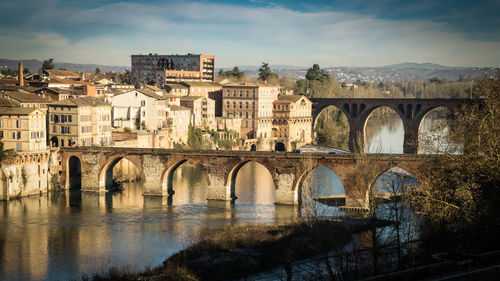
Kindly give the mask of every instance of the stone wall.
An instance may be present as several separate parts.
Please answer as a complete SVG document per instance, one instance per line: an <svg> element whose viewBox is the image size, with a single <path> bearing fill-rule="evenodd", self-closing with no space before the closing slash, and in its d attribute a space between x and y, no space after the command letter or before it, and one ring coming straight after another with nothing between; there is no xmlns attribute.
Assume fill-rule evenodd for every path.
<svg viewBox="0 0 500 281"><path fill-rule="evenodd" d="M0 200L9 200L26 196L42 194L53 188L50 181L53 175L58 173L58 169L49 167L57 167L54 162L54 156L48 151L38 153L7 153L7 157L1 164L0 175L1 179L0 184Z"/></svg>

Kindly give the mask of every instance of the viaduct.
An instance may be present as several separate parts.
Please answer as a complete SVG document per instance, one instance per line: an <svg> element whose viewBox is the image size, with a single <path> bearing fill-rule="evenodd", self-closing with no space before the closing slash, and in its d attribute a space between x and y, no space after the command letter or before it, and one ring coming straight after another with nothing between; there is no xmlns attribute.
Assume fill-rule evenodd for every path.
<svg viewBox="0 0 500 281"><path fill-rule="evenodd" d="M275 204L283 204L296 205L300 203L301 188L305 177L310 171L319 166L327 167L340 177L346 192L346 206L355 207L363 207L367 205L368 185L362 179L359 174L363 167L368 167L372 176L368 180L372 185L379 175L391 168L397 167L405 170L413 175L418 179L420 174L420 167L431 160L428 156L407 154L368 154L364 155L352 154L286 153L246 151L206 151L130 148L106 147L81 147L77 148L61 148L60 152L61 181L65 188L70 189L70 179L81 175L81 187L82 191L105 192L111 185L113 168L120 160L124 158L134 163L138 170L144 187L144 196L168 196L174 193L175 187L172 183L175 170L185 162L189 162L200 168L208 184L207 200L231 200L237 197L235 184L237 175L241 167L250 161L254 161L263 165L271 174L275 188Z"/></svg>
<svg viewBox="0 0 500 281"><path fill-rule="evenodd" d="M403 153L417 153L419 149L419 130L423 119L431 110L440 107L445 107L454 112L461 106L465 104L476 103L481 103L483 99L403 99L405 98L395 99L367 98L363 99L347 98L312 98L313 106L313 121L314 127L318 117L322 110L329 106L333 106L342 111L347 118L350 130L349 135L349 150L354 151L364 151L365 143L365 134L364 132L368 117L376 109L383 106L388 107L395 111L400 117L403 123L404 131Z"/></svg>

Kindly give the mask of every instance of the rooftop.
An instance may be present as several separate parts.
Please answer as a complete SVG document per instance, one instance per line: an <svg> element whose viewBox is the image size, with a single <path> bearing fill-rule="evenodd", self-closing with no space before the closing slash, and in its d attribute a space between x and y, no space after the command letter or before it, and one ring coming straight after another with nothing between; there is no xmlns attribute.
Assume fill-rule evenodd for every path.
<svg viewBox="0 0 500 281"><path fill-rule="evenodd" d="M182 82L182 84L191 87L221 87L221 85L220 84L216 82L200 81L185 81L187 82Z"/></svg>
<svg viewBox="0 0 500 281"><path fill-rule="evenodd" d="M22 103L24 102L47 103L50 101L47 99L39 96L35 94L25 92L13 91L4 91L6 92L1 92L0 95L3 95L20 102Z"/></svg>
<svg viewBox="0 0 500 281"><path fill-rule="evenodd" d="M232 83L224 84L223 87L243 87L250 88L267 87L279 87L279 85L270 84L266 83L246 82L235 82L237 83Z"/></svg>
<svg viewBox="0 0 500 281"><path fill-rule="evenodd" d="M302 98L305 98L308 102L309 100L308 98L303 95L281 95L283 96L279 96L278 99L279 100L287 101L296 102Z"/></svg>
<svg viewBox="0 0 500 281"><path fill-rule="evenodd" d="M190 111L191 109L188 108L183 106L174 105L170 105L170 110L173 111L182 111L186 110Z"/></svg>
<svg viewBox="0 0 500 281"><path fill-rule="evenodd" d="M78 77L79 79L80 75L79 74L72 71L66 70L65 70L46 69L45 68L44 72L52 78L53 77L59 76L68 77Z"/></svg>
<svg viewBox="0 0 500 281"><path fill-rule="evenodd" d="M101 99L87 96L83 96L85 97L72 98L58 101L55 101L49 104L51 106L100 106L107 105L109 106L110 104Z"/></svg>
<svg viewBox="0 0 500 281"><path fill-rule="evenodd" d="M20 103L11 99L0 97L0 106L5 107L19 107L20 105Z"/></svg>
<svg viewBox="0 0 500 281"><path fill-rule="evenodd" d="M8 107L0 106L0 115L27 115L33 112L34 111L38 110L44 113L46 113L44 111L36 108L24 107Z"/></svg>

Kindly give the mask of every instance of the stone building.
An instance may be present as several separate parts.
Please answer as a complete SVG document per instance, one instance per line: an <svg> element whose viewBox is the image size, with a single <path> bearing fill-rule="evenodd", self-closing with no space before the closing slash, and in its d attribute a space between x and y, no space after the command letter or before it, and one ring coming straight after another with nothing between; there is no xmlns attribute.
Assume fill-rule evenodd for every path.
<svg viewBox="0 0 500 281"><path fill-rule="evenodd" d="M50 143L53 147L84 146L102 145L106 146L111 144L111 105L98 98L88 97L81 97L79 98L72 98L53 102L48 105L49 123L48 134Z"/></svg>
<svg viewBox="0 0 500 281"><path fill-rule="evenodd" d="M215 129L216 126L215 121L215 101L211 99L206 97L196 96L188 96L186 97L181 97L180 102L181 106L185 107L190 109L192 114L191 123L194 127L199 128L203 130L208 129Z"/></svg>
<svg viewBox="0 0 500 281"><path fill-rule="evenodd" d="M312 102L303 95L288 95L284 96L281 96L273 102L272 138L273 138L275 142L282 142L288 150L294 149L304 144L310 143L312 139ZM291 147L295 145L297 147Z"/></svg>
<svg viewBox="0 0 500 281"><path fill-rule="evenodd" d="M46 113L43 109L28 107L4 106L0 106L0 139L4 145L4 150L12 149L18 152L26 151L29 152L44 151L47 149L46 144Z"/></svg>
<svg viewBox="0 0 500 281"><path fill-rule="evenodd" d="M271 137L272 109L273 102L277 99L279 91L279 86L265 83L256 83L243 82L239 83L232 83L223 85L222 100L222 113L223 117L242 118L241 136L248 139L265 138Z"/></svg>

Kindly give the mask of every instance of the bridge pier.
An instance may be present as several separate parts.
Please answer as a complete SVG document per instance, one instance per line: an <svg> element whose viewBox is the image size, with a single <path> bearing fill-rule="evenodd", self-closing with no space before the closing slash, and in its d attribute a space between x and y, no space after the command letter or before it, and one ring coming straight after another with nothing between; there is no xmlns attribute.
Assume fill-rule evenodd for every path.
<svg viewBox="0 0 500 281"><path fill-rule="evenodd" d="M287 173L279 174L277 173L272 176L276 186L275 193L275 204L284 205L298 205L299 203L298 188L293 189L296 178L296 175L293 173Z"/></svg>
<svg viewBox="0 0 500 281"><path fill-rule="evenodd" d="M209 173L208 175L208 179L209 183L207 195L207 200L219 200L228 201L233 199L232 197L231 190L230 186L226 185L226 181L224 176L216 173Z"/></svg>
<svg viewBox="0 0 500 281"><path fill-rule="evenodd" d="M143 155L142 158L143 185L144 189L143 196L168 196L168 188L162 182L162 177L164 169L163 163L159 156L153 155Z"/></svg>

